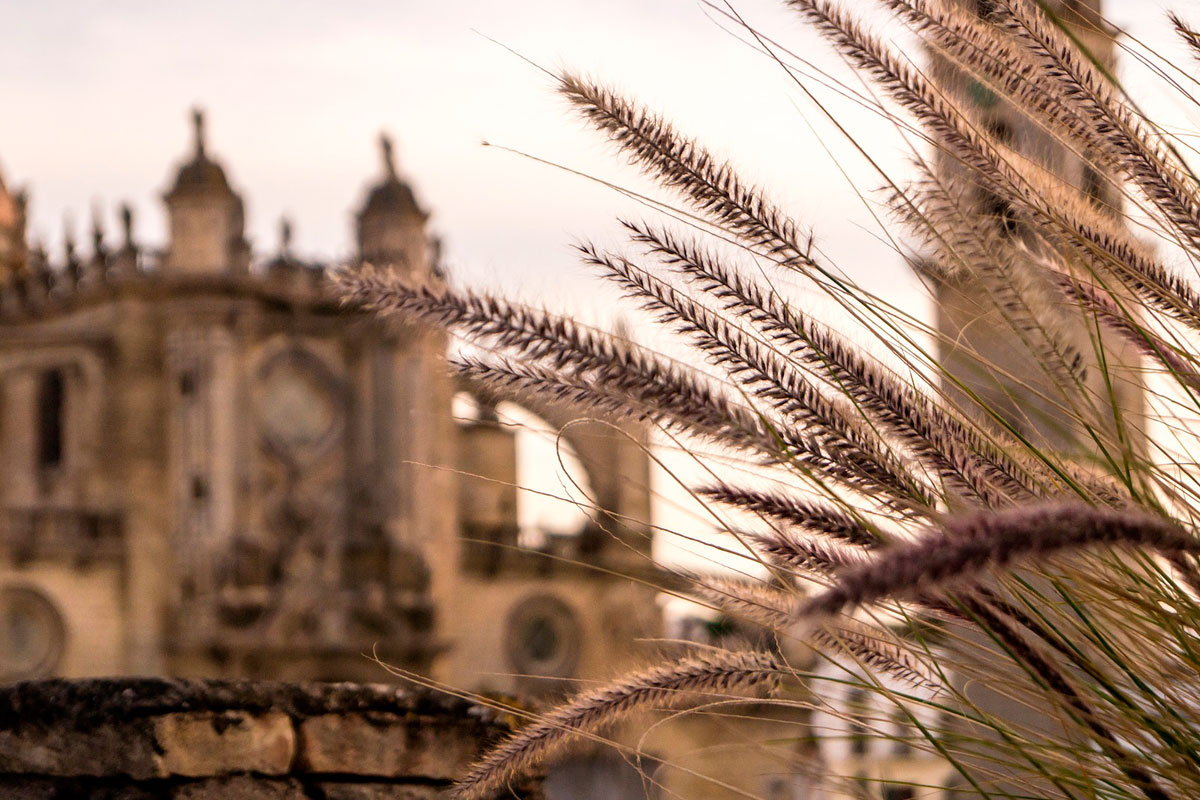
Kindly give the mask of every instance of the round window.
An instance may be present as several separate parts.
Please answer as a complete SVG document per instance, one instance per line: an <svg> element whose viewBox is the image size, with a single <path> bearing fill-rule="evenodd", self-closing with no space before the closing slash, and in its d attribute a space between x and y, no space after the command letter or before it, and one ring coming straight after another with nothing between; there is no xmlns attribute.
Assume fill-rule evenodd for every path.
<svg viewBox="0 0 1200 800"><path fill-rule="evenodd" d="M340 425L340 416L335 389L336 383L317 357L306 351L295 350L283 353L270 360L263 368L257 388L258 413L264 437L276 453L292 461L301 461L318 454L334 439Z"/></svg>
<svg viewBox="0 0 1200 800"><path fill-rule="evenodd" d="M21 586L0 586L0 681L7 682L45 677L53 673L60 661L65 639L65 627L60 613L55 605L45 594L31 587Z"/></svg>
<svg viewBox="0 0 1200 800"><path fill-rule="evenodd" d="M568 605L558 598L548 595L538 595L524 600L516 606L510 615L507 627L507 649L511 667L521 675L552 677L570 677L577 664L582 636L577 618Z"/></svg>

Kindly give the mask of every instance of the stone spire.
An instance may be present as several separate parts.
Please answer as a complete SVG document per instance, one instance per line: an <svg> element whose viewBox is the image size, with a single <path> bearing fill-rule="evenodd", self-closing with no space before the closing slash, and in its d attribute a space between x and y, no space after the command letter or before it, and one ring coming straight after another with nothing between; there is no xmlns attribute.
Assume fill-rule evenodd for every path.
<svg viewBox="0 0 1200 800"><path fill-rule="evenodd" d="M403 265L414 271L425 271L429 269L429 255L424 226L428 216L420 207L410 186L400 178L396 165L395 148L390 137L384 132L380 137L380 151L384 175L381 181L370 189L365 204L357 216L357 235L360 257L363 261L383 265Z"/></svg>
<svg viewBox="0 0 1200 800"><path fill-rule="evenodd" d="M101 217L101 212L98 206L93 205L91 216L91 252L90 259L84 272L84 279L89 282L103 280L107 273L109 262L109 253L104 241L105 235Z"/></svg>
<svg viewBox="0 0 1200 800"><path fill-rule="evenodd" d="M192 113L193 141L193 156L179 168L171 187L164 195L169 218L170 243L164 265L164 273L214 274L243 272L248 268L249 249L244 237L244 207L240 196L233 190L221 165L206 154L205 119L202 109L194 109Z"/></svg>
<svg viewBox="0 0 1200 800"><path fill-rule="evenodd" d="M280 218L279 233L279 253L281 257L290 258L291 254L291 248L293 237L293 230L291 221L286 215Z"/></svg>
<svg viewBox="0 0 1200 800"><path fill-rule="evenodd" d="M119 211L123 235L123 239L122 250L135 250L133 231L133 213L132 208L127 202L121 204Z"/></svg>
<svg viewBox="0 0 1200 800"><path fill-rule="evenodd" d="M192 113L195 159L205 159L205 144L204 113L202 109L198 108L193 108Z"/></svg>
<svg viewBox="0 0 1200 800"><path fill-rule="evenodd" d="M72 215L68 214L63 217L63 240L64 262L63 267L57 278L70 288L74 288L82 274L82 264L79 256L75 233L74 221Z"/></svg>
<svg viewBox="0 0 1200 800"><path fill-rule="evenodd" d="M387 177L391 180L398 181L398 177L395 162L394 145L390 136L385 132L381 132L380 139L381 153Z"/></svg>
<svg viewBox="0 0 1200 800"><path fill-rule="evenodd" d="M293 237L294 232L292 222L288 216L284 215L280 218L278 230L279 241L278 250L275 256L267 265L267 274L277 277L293 274L299 269L305 266L301 261L295 258L292 251Z"/></svg>
<svg viewBox="0 0 1200 800"><path fill-rule="evenodd" d="M121 204L118 211L122 232L122 241L120 249L113 256L109 272L118 277L133 276L138 270L139 250L135 242L134 231L134 214L131 206L127 202Z"/></svg>

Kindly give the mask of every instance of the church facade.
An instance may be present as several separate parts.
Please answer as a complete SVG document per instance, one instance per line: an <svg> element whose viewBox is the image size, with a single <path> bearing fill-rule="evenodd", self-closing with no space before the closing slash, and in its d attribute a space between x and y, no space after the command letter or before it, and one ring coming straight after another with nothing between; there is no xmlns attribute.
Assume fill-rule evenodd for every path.
<svg viewBox="0 0 1200 800"><path fill-rule="evenodd" d="M0 186L0 505L0 682L52 675L181 675L318 680L387 680L378 660L470 690L537 692L569 680L612 675L639 636L656 636L659 624L653 591L610 574L650 573L648 463L638 439L588 425L574 425L566 435L587 471L601 514L551 554L518 546L515 434L481 401L474 419L455 420L452 400L463 390L446 368L446 337L435 331L344 308L322 266L306 263L291 254L286 226L277 255L257 259L244 236L244 204L224 168L208 151L201 114L195 114L193 147L163 193L170 240L158 253L138 245L128 209L121 242L110 245L98 229L86 254L67 243L64 263L53 264L24 238L25 197ZM382 172L355 216L359 263L391 264L427 279L441 280L426 214L397 172L386 138Z"/></svg>

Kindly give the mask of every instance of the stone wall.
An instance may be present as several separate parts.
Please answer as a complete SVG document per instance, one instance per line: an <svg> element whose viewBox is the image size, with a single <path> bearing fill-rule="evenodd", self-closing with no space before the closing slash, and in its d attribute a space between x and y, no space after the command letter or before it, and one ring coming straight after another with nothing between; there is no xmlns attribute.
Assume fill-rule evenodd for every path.
<svg viewBox="0 0 1200 800"><path fill-rule="evenodd" d="M213 800L431 800L439 795L483 747L508 731L507 722L489 708L419 689L353 684L297 684L195 680L115 679L107 680L48 680L0 686L0 798L52 798ZM534 781L505 797L541 798L539 782Z"/></svg>

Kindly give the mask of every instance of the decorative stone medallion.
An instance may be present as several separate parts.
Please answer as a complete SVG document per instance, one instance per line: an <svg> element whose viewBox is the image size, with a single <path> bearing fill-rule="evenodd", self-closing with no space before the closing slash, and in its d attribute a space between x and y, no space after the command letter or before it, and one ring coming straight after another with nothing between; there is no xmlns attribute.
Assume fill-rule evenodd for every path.
<svg viewBox="0 0 1200 800"><path fill-rule="evenodd" d="M54 602L40 590L26 585L0 585L0 683L48 677L53 674L61 661L66 635L65 625L61 614Z"/></svg>
<svg viewBox="0 0 1200 800"><path fill-rule="evenodd" d="M566 678L572 676L578 661L582 637L581 627L574 612L565 602L551 595L534 595L520 602L509 615L506 631L506 645L510 665L516 672L525 675Z"/></svg>
<svg viewBox="0 0 1200 800"><path fill-rule="evenodd" d="M292 349L278 354L267 361L261 370L256 392L257 411L264 440L275 454L294 464L305 463L317 457L335 440L343 422L337 382L319 358L304 350Z"/></svg>

